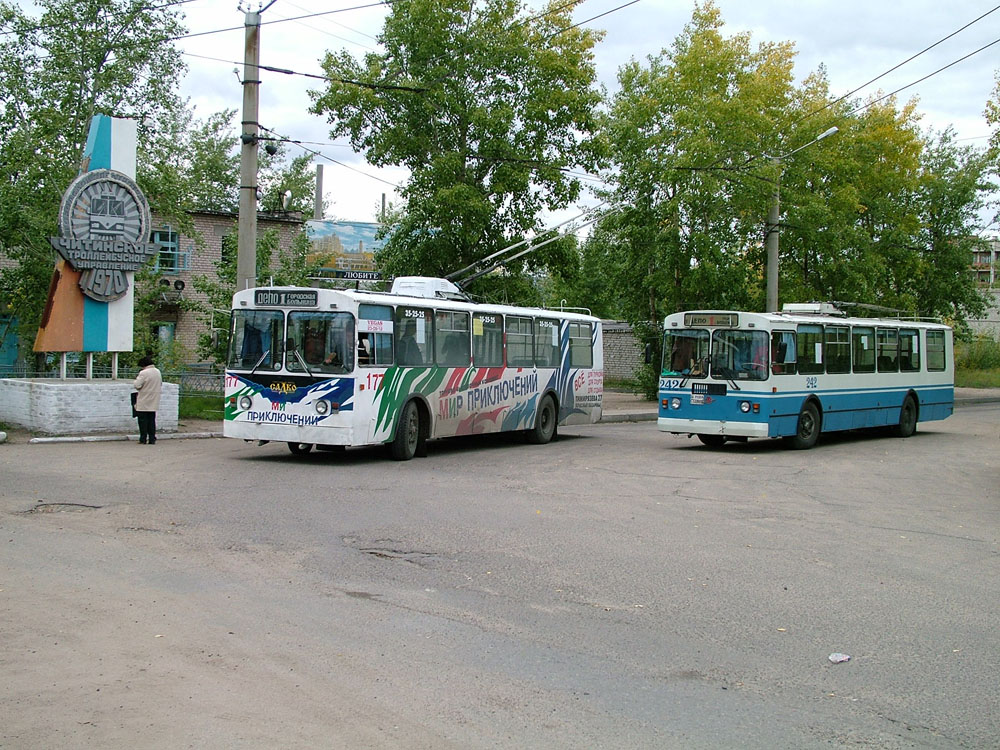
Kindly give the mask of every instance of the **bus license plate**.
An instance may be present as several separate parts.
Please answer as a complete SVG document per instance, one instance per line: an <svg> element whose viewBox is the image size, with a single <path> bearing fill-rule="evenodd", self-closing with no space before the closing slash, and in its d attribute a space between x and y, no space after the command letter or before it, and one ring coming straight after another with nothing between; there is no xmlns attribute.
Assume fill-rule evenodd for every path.
<svg viewBox="0 0 1000 750"><path fill-rule="evenodd" d="M696 404L705 404L705 394L701 393L695 393L691 395L690 403L693 405Z"/></svg>

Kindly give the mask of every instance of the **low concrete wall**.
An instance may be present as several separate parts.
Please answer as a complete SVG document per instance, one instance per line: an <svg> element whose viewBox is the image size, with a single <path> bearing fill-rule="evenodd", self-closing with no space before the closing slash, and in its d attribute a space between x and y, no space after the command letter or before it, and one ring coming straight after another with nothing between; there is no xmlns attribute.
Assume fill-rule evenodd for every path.
<svg viewBox="0 0 1000 750"><path fill-rule="evenodd" d="M129 432L138 432L137 422L131 415L130 394L133 390L130 381L115 381L76 379L0 379L0 421L46 434L59 435ZM178 423L179 388L177 384L163 382L160 408L157 414L157 432L176 432Z"/></svg>

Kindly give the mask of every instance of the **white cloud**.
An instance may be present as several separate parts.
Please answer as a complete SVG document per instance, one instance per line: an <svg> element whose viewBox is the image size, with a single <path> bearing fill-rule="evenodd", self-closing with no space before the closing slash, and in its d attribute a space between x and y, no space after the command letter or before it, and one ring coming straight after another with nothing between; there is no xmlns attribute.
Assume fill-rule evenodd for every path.
<svg viewBox="0 0 1000 750"><path fill-rule="evenodd" d="M891 3L874 0L768 0L717 0L729 34L749 31L755 43L792 41L797 51L796 76L798 80L825 64L835 95L845 94L992 9L993 2L912 0ZM325 52L346 49L359 56L373 49L387 6L358 9L296 21L270 23L281 19L331 10L328 0L278 0L262 14L261 63L305 73L320 74L319 60ZM187 56L190 69L182 90L196 104L199 118L225 108L242 109L242 88L232 70L238 66L242 74L244 16L230 0L197 0L184 6L191 33L234 27L234 31L190 38L178 42L184 51L225 60L218 62ZM897 95L901 103L917 95L924 126L940 129L953 124L960 138L982 145L989 130L981 113L995 84L999 44ZM601 81L614 92L618 67L630 58L641 60L670 46L690 18L694 3L675 0L644 0L587 24L608 31L595 53ZM260 123L293 139L329 144L329 127L323 118L310 114L308 90L322 88L322 81L262 72ZM997 39L1000 17L998 11L857 94L857 98L898 89ZM330 215L346 220L372 221L380 206L383 192L393 193L389 185L323 160L326 199L332 202ZM374 169L342 141L333 145L309 145L330 157L372 176L398 183L405 176L403 169ZM587 0L576 7L573 17L580 22L621 5L623 0ZM351 0L344 8L366 5L365 0Z"/></svg>

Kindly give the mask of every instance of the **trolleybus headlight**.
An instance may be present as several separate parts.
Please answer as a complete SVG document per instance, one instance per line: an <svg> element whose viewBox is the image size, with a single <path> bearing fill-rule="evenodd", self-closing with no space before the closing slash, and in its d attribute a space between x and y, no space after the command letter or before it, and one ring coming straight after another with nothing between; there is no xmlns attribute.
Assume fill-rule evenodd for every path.
<svg viewBox="0 0 1000 750"><path fill-rule="evenodd" d="M242 410L246 411L251 409L252 405L252 401L251 397L245 395L239 398L239 406Z"/></svg>
<svg viewBox="0 0 1000 750"><path fill-rule="evenodd" d="M671 408L676 410L681 408L681 399L676 397L671 399L670 404Z"/></svg>
<svg viewBox="0 0 1000 750"><path fill-rule="evenodd" d="M740 411L744 413L749 413L751 410L751 403L747 401L741 401L739 404Z"/></svg>
<svg viewBox="0 0 1000 750"><path fill-rule="evenodd" d="M326 415L329 411L330 407L330 403L325 400L319 400L315 402L314 408L317 414L322 415Z"/></svg>

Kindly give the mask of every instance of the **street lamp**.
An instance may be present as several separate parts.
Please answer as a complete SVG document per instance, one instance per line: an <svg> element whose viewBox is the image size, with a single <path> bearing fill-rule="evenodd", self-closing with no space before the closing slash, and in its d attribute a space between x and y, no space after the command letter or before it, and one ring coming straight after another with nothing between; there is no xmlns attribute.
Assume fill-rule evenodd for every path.
<svg viewBox="0 0 1000 750"><path fill-rule="evenodd" d="M776 168L777 174L774 184L773 198L768 214L768 230L766 240L766 312L774 312L778 310L778 277L779 255L779 228L780 184L782 161L796 153L838 132L838 128L834 126L825 131L811 141L783 155L771 157L772 161Z"/></svg>

